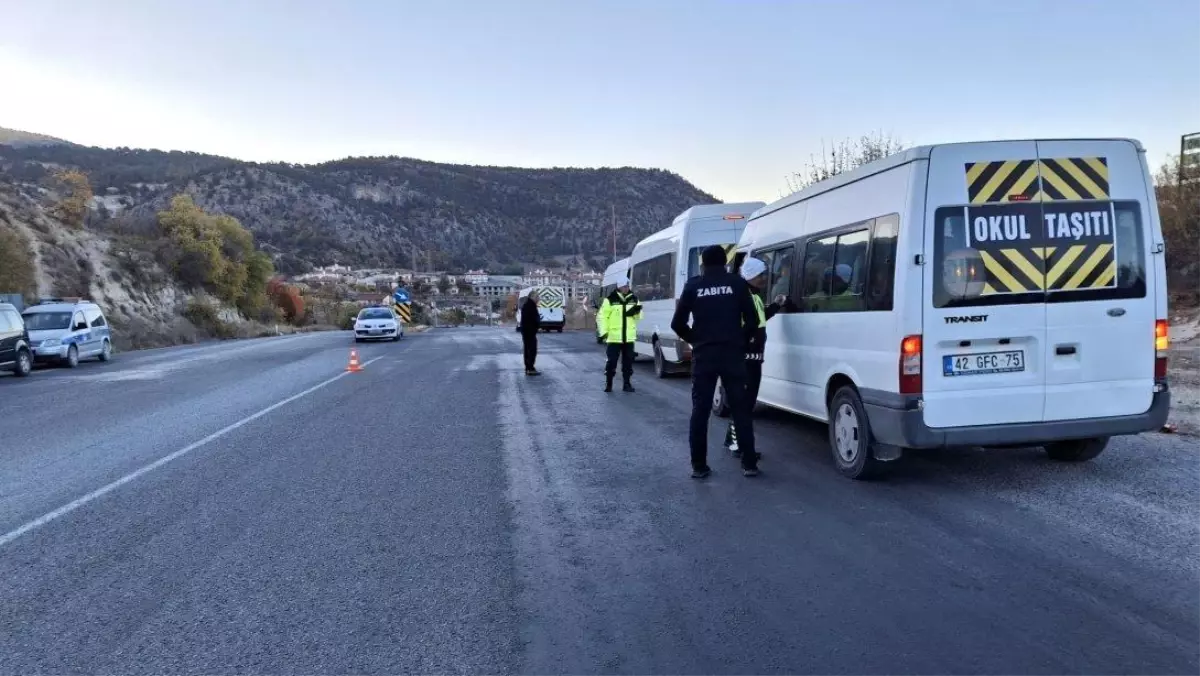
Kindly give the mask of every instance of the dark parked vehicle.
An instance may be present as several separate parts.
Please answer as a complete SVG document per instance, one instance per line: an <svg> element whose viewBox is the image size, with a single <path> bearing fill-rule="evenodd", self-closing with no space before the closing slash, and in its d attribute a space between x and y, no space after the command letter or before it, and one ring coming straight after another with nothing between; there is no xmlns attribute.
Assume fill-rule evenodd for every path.
<svg viewBox="0 0 1200 676"><path fill-rule="evenodd" d="M22 377L29 375L32 369L33 361L29 337L22 316L13 305L6 303L0 303L0 370L9 370Z"/></svg>

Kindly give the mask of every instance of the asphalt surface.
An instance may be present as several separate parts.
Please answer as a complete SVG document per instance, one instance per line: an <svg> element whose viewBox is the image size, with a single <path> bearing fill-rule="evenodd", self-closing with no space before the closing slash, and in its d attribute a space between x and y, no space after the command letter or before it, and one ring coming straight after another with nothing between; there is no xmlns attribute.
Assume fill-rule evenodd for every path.
<svg viewBox="0 0 1200 676"><path fill-rule="evenodd" d="M923 673L1200 673L1200 445L1191 437L1152 435L1117 440L1094 463L1053 464L1037 449L989 452L967 449L910 455L882 482L850 482L833 471L823 426L770 411L757 420L764 475L747 480L717 448L723 421L711 425L714 477L703 483L687 478L687 379L658 380L640 363L635 394L601 393L601 353L588 334L543 335L538 379L523 376L518 336L509 329L442 329L386 344L360 345L364 372L343 375L352 342L347 334L318 334L117 355L113 363L37 371L30 379L0 377L0 673Z"/></svg>

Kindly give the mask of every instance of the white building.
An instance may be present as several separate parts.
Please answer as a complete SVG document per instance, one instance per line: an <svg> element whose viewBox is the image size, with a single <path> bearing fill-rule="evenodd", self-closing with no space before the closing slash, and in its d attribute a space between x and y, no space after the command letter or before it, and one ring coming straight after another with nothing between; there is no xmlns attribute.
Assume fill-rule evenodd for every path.
<svg viewBox="0 0 1200 676"><path fill-rule="evenodd" d="M554 272L544 269L538 269L526 273L522 278L524 286L565 286L567 281L562 273Z"/></svg>
<svg viewBox="0 0 1200 676"><path fill-rule="evenodd" d="M462 281L469 285L473 286L486 283L489 279L488 273L484 270L470 270L461 277Z"/></svg>
<svg viewBox="0 0 1200 676"><path fill-rule="evenodd" d="M499 280L493 277L487 279L482 283L472 285L474 294L480 296L491 299L503 299L514 293L517 293L523 287L519 281L513 281Z"/></svg>

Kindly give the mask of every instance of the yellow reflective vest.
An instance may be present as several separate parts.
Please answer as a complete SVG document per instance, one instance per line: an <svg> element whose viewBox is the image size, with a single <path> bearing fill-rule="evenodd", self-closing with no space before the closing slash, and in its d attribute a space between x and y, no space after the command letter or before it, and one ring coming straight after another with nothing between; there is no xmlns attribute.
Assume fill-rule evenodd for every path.
<svg viewBox="0 0 1200 676"><path fill-rule="evenodd" d="M752 337L748 340L746 347L746 356L748 360L757 361L761 362L765 358L763 353L766 337L766 327L768 318L768 314L764 307L763 301L758 293L752 293L752 297L758 318L758 325L754 332ZM772 310L772 316L776 310Z"/></svg>
<svg viewBox="0 0 1200 676"><path fill-rule="evenodd" d="M633 293L623 294L619 291L613 291L603 302L597 314L597 327L598 335L606 342L612 344L631 343L635 342L637 323L641 315L641 304Z"/></svg>
<svg viewBox="0 0 1200 676"><path fill-rule="evenodd" d="M766 328L767 318L765 311L763 301L757 293L751 293L758 319L758 328ZM741 323L744 327L744 322Z"/></svg>

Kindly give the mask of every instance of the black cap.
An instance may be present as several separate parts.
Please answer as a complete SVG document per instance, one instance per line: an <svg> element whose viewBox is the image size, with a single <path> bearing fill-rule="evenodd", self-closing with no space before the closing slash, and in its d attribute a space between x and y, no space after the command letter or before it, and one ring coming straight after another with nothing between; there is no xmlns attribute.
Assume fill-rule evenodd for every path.
<svg viewBox="0 0 1200 676"><path fill-rule="evenodd" d="M726 262L726 253L724 248L719 245L713 245L706 248L702 253L701 261L704 266L724 266Z"/></svg>

